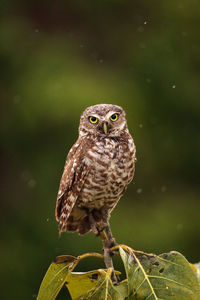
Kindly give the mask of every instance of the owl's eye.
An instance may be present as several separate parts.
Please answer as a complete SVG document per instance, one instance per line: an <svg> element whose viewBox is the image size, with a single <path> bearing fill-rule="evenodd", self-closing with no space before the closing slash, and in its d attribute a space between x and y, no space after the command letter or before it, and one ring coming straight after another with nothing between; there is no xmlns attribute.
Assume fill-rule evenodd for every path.
<svg viewBox="0 0 200 300"><path fill-rule="evenodd" d="M93 116L89 117L89 119L90 123L95 124L98 122L98 118L97 118Z"/></svg>
<svg viewBox="0 0 200 300"><path fill-rule="evenodd" d="M118 117L118 114L116 113L112 115L111 114L110 120L114 122L117 121Z"/></svg>

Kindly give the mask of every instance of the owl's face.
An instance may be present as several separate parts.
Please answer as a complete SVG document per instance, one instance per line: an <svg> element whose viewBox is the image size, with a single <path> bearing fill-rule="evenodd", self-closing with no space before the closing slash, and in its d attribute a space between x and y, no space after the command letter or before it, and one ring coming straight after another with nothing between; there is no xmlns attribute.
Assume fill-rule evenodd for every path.
<svg viewBox="0 0 200 300"><path fill-rule="evenodd" d="M79 130L79 134L82 136L89 134L100 135L105 137L108 136L115 137L119 136L126 131L128 131L127 124L124 110L120 106L109 104L98 104L100 105L91 106L86 109L81 116Z"/></svg>

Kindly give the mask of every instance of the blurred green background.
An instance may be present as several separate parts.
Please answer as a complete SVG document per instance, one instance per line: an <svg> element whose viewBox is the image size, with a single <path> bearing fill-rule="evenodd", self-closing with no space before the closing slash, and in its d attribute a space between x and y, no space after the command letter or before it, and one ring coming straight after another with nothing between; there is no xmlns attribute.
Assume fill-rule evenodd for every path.
<svg viewBox="0 0 200 300"><path fill-rule="evenodd" d="M111 103L121 105L126 111L130 131L134 137L137 148L137 160L135 177L121 201L112 213L111 226L117 241L128 245L138 250L159 253L174 250L180 251L192 262L197 262L200 258L199 154L200 150L199 136L200 122L199 114L200 104L200 42L199 33L200 23L199 12L200 6L199 1L155 1L138 0L134 1L111 0L91 1L9 1L1 0L0 5L0 47L1 149L1 245L0 249L1 261L1 299L35 299L42 279L50 263L57 255L66 254L76 255L91 251L101 251L101 241L90 234L80 237L76 234L63 234L59 240L54 213L57 191L67 152L76 140L80 114L87 106L99 103ZM103 267L102 261L92 259L82 263L79 270L87 270ZM115 267L123 271L120 261L116 258ZM66 299L63 293L58 299Z"/></svg>

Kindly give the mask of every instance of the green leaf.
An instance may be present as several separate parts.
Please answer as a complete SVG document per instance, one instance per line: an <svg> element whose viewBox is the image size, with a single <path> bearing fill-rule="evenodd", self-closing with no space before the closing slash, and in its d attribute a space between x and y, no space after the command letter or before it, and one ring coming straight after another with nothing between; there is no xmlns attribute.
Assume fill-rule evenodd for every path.
<svg viewBox="0 0 200 300"><path fill-rule="evenodd" d="M193 265L194 266L196 270L195 269L197 276L197 277L199 281L200 284L200 262Z"/></svg>
<svg viewBox="0 0 200 300"><path fill-rule="evenodd" d="M98 253L87 253L76 257L69 255L62 255L57 257L56 263L52 263L49 268L41 284L38 295L37 300L54 300L63 286L64 284L68 284L68 280L69 280L72 293L76 293L75 294L77 298L81 292L76 288L79 286L79 281L75 279L80 275L80 273L72 273L73 269L76 267L80 260L91 257L102 258L103 256ZM89 285L89 281L83 280L83 283L88 285L86 286L91 289L94 285ZM74 274L78 274L75 277ZM67 285L68 289L70 287ZM83 289L82 291L83 294ZM83 288L83 284L82 287Z"/></svg>
<svg viewBox="0 0 200 300"><path fill-rule="evenodd" d="M183 255L175 251L157 256L152 254L146 255L142 255L129 248L130 253L128 254L120 247L120 254L124 264L128 281L128 289L129 299L140 300L159 300L163 299L174 300L196 300L200 299L200 286L195 272Z"/></svg>
<svg viewBox="0 0 200 300"><path fill-rule="evenodd" d="M80 273L75 272L70 274L69 275L67 279L66 285L69 291L72 298L73 299L77 299L81 296L86 293L94 287L99 279L100 275L100 272L97 270L88 272Z"/></svg>
<svg viewBox="0 0 200 300"><path fill-rule="evenodd" d="M114 286L115 292L116 290L116 295L118 295L118 298L115 299L117 300L117 299L121 300L128 299L128 289L127 280L123 280L125 281L120 282L120 284L116 286Z"/></svg>
<svg viewBox="0 0 200 300"><path fill-rule="evenodd" d="M45 277L44 277L40 287L38 295L37 300L54 300L61 289L62 287L65 283L69 274L69 269L70 265L74 262L72 256L71 259L70 259L64 263L52 263L46 273Z"/></svg>
<svg viewBox="0 0 200 300"><path fill-rule="evenodd" d="M84 286L84 288L83 293L78 295L78 297L74 297L72 294L70 288L69 290L73 300L123 300L127 299L127 281L124 281L120 283L120 285L115 286L112 282L111 277L110 279L111 271L109 268L107 272L104 270L99 270L82 274L79 276L88 277L89 274L90 279L88 280L91 280L91 276L95 277L98 276L93 283L94 283L94 286L90 289L87 290ZM73 280L76 276L76 282L78 281L80 284L79 278L77 272L74 277ZM81 282L81 287L85 279L87 283L88 278L85 278L84 278L82 284ZM119 274L119 271L114 273Z"/></svg>

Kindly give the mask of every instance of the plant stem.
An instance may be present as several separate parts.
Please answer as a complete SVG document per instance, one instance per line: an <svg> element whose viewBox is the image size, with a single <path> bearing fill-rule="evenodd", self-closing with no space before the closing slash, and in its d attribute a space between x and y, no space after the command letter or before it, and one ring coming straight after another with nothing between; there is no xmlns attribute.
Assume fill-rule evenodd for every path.
<svg viewBox="0 0 200 300"><path fill-rule="evenodd" d="M114 272L114 268L111 254L110 253L110 241L107 236L106 232L103 230L100 234L101 240L102 238L103 246L103 251L104 261L107 269L112 269L111 278L113 282L117 282L117 280L116 276Z"/></svg>

